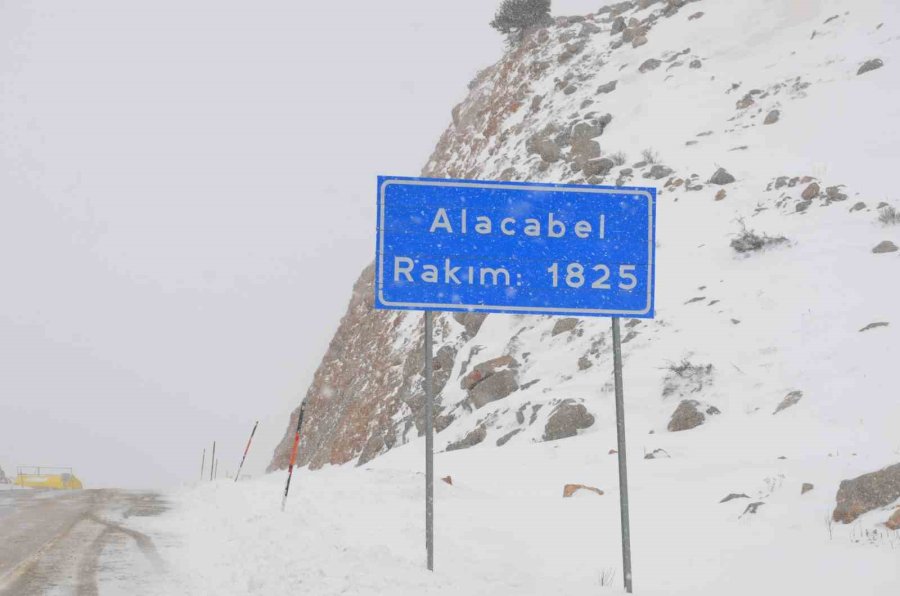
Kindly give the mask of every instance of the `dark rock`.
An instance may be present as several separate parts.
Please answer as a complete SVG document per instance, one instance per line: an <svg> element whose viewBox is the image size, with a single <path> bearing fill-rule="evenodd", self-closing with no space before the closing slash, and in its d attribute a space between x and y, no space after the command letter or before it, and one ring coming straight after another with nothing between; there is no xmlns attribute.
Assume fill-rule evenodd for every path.
<svg viewBox="0 0 900 596"><path fill-rule="evenodd" d="M828 203L834 202L843 201L847 199L847 195L841 192L840 193L841 186L831 186L826 188L826 199Z"/></svg>
<svg viewBox="0 0 900 596"><path fill-rule="evenodd" d="M866 204L863 202L859 201L853 205L850 210L851 214L853 212L864 210L866 208Z"/></svg>
<svg viewBox="0 0 900 596"><path fill-rule="evenodd" d="M452 476L448 475L449 476L442 477L441 480L447 484L452 486L453 484Z"/></svg>
<svg viewBox="0 0 900 596"><path fill-rule="evenodd" d="M559 160L561 156L561 148L552 140L540 135L534 135L526 142L526 148L529 153L536 153L546 162L553 163Z"/></svg>
<svg viewBox="0 0 900 596"><path fill-rule="evenodd" d="M604 94L609 93L615 90L617 86L617 80L613 80L598 87L597 92L599 94Z"/></svg>
<svg viewBox="0 0 900 596"><path fill-rule="evenodd" d="M806 493L814 489L814 485L810 483L803 483L801 489L801 495Z"/></svg>
<svg viewBox="0 0 900 596"><path fill-rule="evenodd" d="M809 201L815 198L819 195L820 190L820 186L816 182L812 182L805 188L801 194L801 197L805 200ZM780 188L777 185L776 183L776 188Z"/></svg>
<svg viewBox="0 0 900 596"><path fill-rule="evenodd" d="M576 318L569 317L557 319L552 330L552 337L562 333L574 330L580 320Z"/></svg>
<svg viewBox="0 0 900 596"><path fill-rule="evenodd" d="M521 428L517 428L507 433L501 437L495 442L498 447L502 447L504 445L512 438L517 434L524 430Z"/></svg>
<svg viewBox="0 0 900 596"><path fill-rule="evenodd" d="M689 64L689 68L694 69L698 69L702 67L702 62L698 59L693 59Z"/></svg>
<svg viewBox="0 0 900 596"><path fill-rule="evenodd" d="M491 402L504 398L519 389L516 370L510 369L506 369L491 375L473 387L468 393L468 398L476 408L480 408Z"/></svg>
<svg viewBox="0 0 900 596"><path fill-rule="evenodd" d="M669 176L673 173L672 169L660 164L657 164L652 166L650 170L644 177L654 179L661 179Z"/></svg>
<svg viewBox="0 0 900 596"><path fill-rule="evenodd" d="M683 400L674 411L667 427L670 432L678 432L691 429L701 425L705 422L706 415L697 408L701 404L695 400Z"/></svg>
<svg viewBox="0 0 900 596"><path fill-rule="evenodd" d="M780 111L776 109L777 110L771 110L767 115L764 120L764 125L770 125L778 122L780 117Z"/></svg>
<svg viewBox="0 0 900 596"><path fill-rule="evenodd" d="M701 11L699 11L694 13L688 17L688 20L696 20L702 17L705 13Z"/></svg>
<svg viewBox="0 0 900 596"><path fill-rule="evenodd" d="M574 85L569 84L563 91L565 95L570 95L576 92L578 88Z"/></svg>
<svg viewBox="0 0 900 596"><path fill-rule="evenodd" d="M641 64L639 68L639 72L644 73L657 69L661 65L661 61L652 57L651 59L648 59Z"/></svg>
<svg viewBox="0 0 900 596"><path fill-rule="evenodd" d="M712 184L723 185L735 182L735 178L728 172L723 168L719 167L713 175L708 182Z"/></svg>
<svg viewBox="0 0 900 596"><path fill-rule="evenodd" d="M472 371L462 378L460 385L462 389L469 390L487 378L503 369L512 368L518 368L519 364L511 355L505 355L479 363L475 366Z"/></svg>
<svg viewBox="0 0 900 596"><path fill-rule="evenodd" d="M632 43L632 48L637 48L645 44L649 41L645 35L638 35L633 38Z"/></svg>
<svg viewBox="0 0 900 596"><path fill-rule="evenodd" d="M883 60L876 58L867 61L860 66L857 72L857 75L861 75L868 72L881 68L884 64Z"/></svg>
<svg viewBox="0 0 900 596"><path fill-rule="evenodd" d="M897 245L890 241L885 240L881 242L872 249L872 253L877 254L896 252L898 249Z"/></svg>
<svg viewBox="0 0 900 596"><path fill-rule="evenodd" d="M579 359L577 364L580 371L586 370L592 367L593 363L587 355L582 355Z"/></svg>
<svg viewBox="0 0 900 596"><path fill-rule="evenodd" d="M886 327L890 324L887 322L873 322L860 329L859 332L864 332L875 328L882 327Z"/></svg>
<svg viewBox="0 0 900 596"><path fill-rule="evenodd" d="M656 449L651 452L645 454L644 459L647 460L666 458L670 458L670 456L665 450L661 449Z"/></svg>
<svg viewBox="0 0 900 596"><path fill-rule="evenodd" d="M592 175L604 176L609 173L615 164L611 159L605 158L600 158L587 161L581 169L585 176L594 176Z"/></svg>
<svg viewBox="0 0 900 596"><path fill-rule="evenodd" d="M841 481L836 497L836 507L833 512L832 519L837 522L850 523L866 512L889 505L900 498L900 463L884 468L878 471L869 473L850 480Z"/></svg>
<svg viewBox="0 0 900 596"><path fill-rule="evenodd" d="M484 441L487 435L486 429L484 425L480 425L470 432L462 439L447 446L446 451L451 451L469 448Z"/></svg>
<svg viewBox="0 0 900 596"><path fill-rule="evenodd" d="M743 493L731 493L719 501L719 503L725 503L735 499L744 498L750 499L749 496Z"/></svg>
<svg viewBox="0 0 900 596"><path fill-rule="evenodd" d="M765 504L764 502L755 502L749 504L742 515L752 514L756 514L761 506Z"/></svg>
<svg viewBox="0 0 900 596"><path fill-rule="evenodd" d="M785 409L797 404L801 400L804 395L802 391L792 391L786 395L780 404L778 405L773 413L773 415L778 413Z"/></svg>
<svg viewBox="0 0 900 596"><path fill-rule="evenodd" d="M551 414L545 426L545 431L543 437L544 441L550 441L575 436L580 429L588 428L594 424L594 416L588 412L584 404L577 404L570 400L566 400L557 406Z"/></svg>

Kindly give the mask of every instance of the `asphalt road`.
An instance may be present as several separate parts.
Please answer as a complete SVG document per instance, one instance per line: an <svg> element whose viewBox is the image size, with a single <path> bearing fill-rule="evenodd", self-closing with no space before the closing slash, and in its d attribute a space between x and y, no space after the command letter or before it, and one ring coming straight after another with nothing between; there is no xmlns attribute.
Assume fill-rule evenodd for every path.
<svg viewBox="0 0 900 596"><path fill-rule="evenodd" d="M0 495L0 596L25 596L50 594L83 596L113 593L131 593L148 573L163 573L163 564L151 538L129 527L129 518L159 515L166 507L160 496L154 493L112 490L52 491L22 490L1 490ZM101 576L110 582L101 582Z"/></svg>

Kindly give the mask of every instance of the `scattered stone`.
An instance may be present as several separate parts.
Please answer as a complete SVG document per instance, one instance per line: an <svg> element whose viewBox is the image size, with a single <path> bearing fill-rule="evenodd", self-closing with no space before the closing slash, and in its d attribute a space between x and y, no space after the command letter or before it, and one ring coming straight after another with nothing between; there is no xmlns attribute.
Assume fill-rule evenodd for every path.
<svg viewBox="0 0 900 596"><path fill-rule="evenodd" d="M594 487L589 486L580 484L567 484L564 486L563 497L568 498L573 496L577 491L582 490L589 491L601 496L605 495L603 491Z"/></svg>
<svg viewBox="0 0 900 596"><path fill-rule="evenodd" d="M479 363L475 366L472 371L462 378L460 385L463 390L470 390L487 378L503 369L510 368L518 368L519 364L511 355L505 355Z"/></svg>
<svg viewBox="0 0 900 596"><path fill-rule="evenodd" d="M587 355L582 355L579 359L577 364L580 371L586 370L592 367L593 363Z"/></svg>
<svg viewBox="0 0 900 596"><path fill-rule="evenodd" d="M554 141L546 137L537 134L530 137L526 144L526 148L529 153L535 153L539 155L544 162L553 163L559 160L561 156L561 149Z"/></svg>
<svg viewBox="0 0 900 596"><path fill-rule="evenodd" d="M597 92L599 94L604 94L609 93L615 90L617 86L617 80L613 80L598 87Z"/></svg>
<svg viewBox="0 0 900 596"><path fill-rule="evenodd" d="M819 194L820 190L820 186L816 182L812 182L805 188L801 194L801 198L808 201L816 198ZM776 182L776 188L779 188L777 184Z"/></svg>
<svg viewBox="0 0 900 596"><path fill-rule="evenodd" d="M446 451L451 451L469 448L482 442L486 439L487 432L484 425L480 425L470 432L462 439L447 446Z"/></svg>
<svg viewBox="0 0 900 596"><path fill-rule="evenodd" d="M661 65L661 61L654 58L650 58L645 61L641 64L639 68L639 72L644 73L657 69Z"/></svg>
<svg viewBox="0 0 900 596"><path fill-rule="evenodd" d="M577 91L577 87L571 84L566 87L563 91L565 95L569 95L573 94Z"/></svg>
<svg viewBox="0 0 900 596"><path fill-rule="evenodd" d="M504 445L512 438L517 434L523 431L523 428L517 428L504 435L497 440L496 445L501 448Z"/></svg>
<svg viewBox="0 0 900 596"><path fill-rule="evenodd" d="M755 102L751 93L747 93L744 97L736 102L736 109L744 109L748 108L753 105Z"/></svg>
<svg viewBox="0 0 900 596"><path fill-rule="evenodd" d="M850 523L866 512L889 505L900 498L900 463L883 468L878 471L865 474L854 479L841 481L836 497L836 507L831 518L837 522Z"/></svg>
<svg viewBox="0 0 900 596"><path fill-rule="evenodd" d="M698 59L693 59L689 64L689 68L692 69L698 69L702 67L702 61Z"/></svg>
<svg viewBox="0 0 900 596"><path fill-rule="evenodd" d="M725 503L737 499L741 498L745 498L749 499L750 497L743 493L731 493L719 501L719 503Z"/></svg>
<svg viewBox="0 0 900 596"><path fill-rule="evenodd" d="M491 375L473 387L468 393L468 398L476 408L480 408L492 402L506 397L518 390L517 375L516 371L512 369L506 369Z"/></svg>
<svg viewBox="0 0 900 596"><path fill-rule="evenodd" d="M586 162L582 168L582 171L585 176L604 176L610 172L615 165L611 159L607 158L600 158L598 159L593 159Z"/></svg>
<svg viewBox="0 0 900 596"><path fill-rule="evenodd" d="M834 202L843 201L847 199L847 195L841 192L840 193L841 186L832 186L826 188L826 201L829 203Z"/></svg>
<svg viewBox="0 0 900 596"><path fill-rule="evenodd" d="M648 173L643 174L645 178L657 179L661 179L669 176L673 173L672 169L666 166L659 164L657 164L652 166Z"/></svg>
<svg viewBox="0 0 900 596"><path fill-rule="evenodd" d="M616 449L610 449L608 452L609 455L617 454L618 453Z"/></svg>
<svg viewBox="0 0 900 596"><path fill-rule="evenodd" d="M779 405L778 405L773 413L773 415L777 414L783 410L795 405L801 400L804 395L802 391L793 391L788 393Z"/></svg>
<svg viewBox="0 0 900 596"><path fill-rule="evenodd" d="M884 64L883 60L876 58L867 61L860 66L857 72L857 75L861 75L868 72L881 68Z"/></svg>
<svg viewBox="0 0 900 596"><path fill-rule="evenodd" d="M856 203L851 207L850 212L852 213L858 211L864 210L866 208L866 204L861 201Z"/></svg>
<svg viewBox="0 0 900 596"><path fill-rule="evenodd" d="M780 111L776 109L770 111L767 115L764 120L764 125L770 125L778 122L780 117Z"/></svg>
<svg viewBox="0 0 900 596"><path fill-rule="evenodd" d="M566 400L557 406L551 414L545 426L545 431L543 437L543 441L552 441L577 435L578 430L588 428L594 424L594 416L588 412L584 404L577 404L572 400Z"/></svg>
<svg viewBox="0 0 900 596"><path fill-rule="evenodd" d="M667 428L671 432L678 432L691 429L701 425L706 421L706 414L715 415L721 412L715 407L708 407L705 414L699 408L700 402L693 400L682 400L676 409L673 413Z"/></svg>
<svg viewBox="0 0 900 596"><path fill-rule="evenodd" d="M452 476L448 475L449 476L442 477L441 480L447 484L452 486L453 485Z"/></svg>
<svg viewBox="0 0 900 596"><path fill-rule="evenodd" d="M890 324L887 322L873 322L860 329L859 332L864 332L875 328L882 327L886 327Z"/></svg>
<svg viewBox="0 0 900 596"><path fill-rule="evenodd" d="M720 201L724 199L725 198L727 193L725 189L721 189L716 193L715 198L716 201Z"/></svg>
<svg viewBox="0 0 900 596"><path fill-rule="evenodd" d="M885 523L886 527L891 530L900 530L900 508L897 508L891 516Z"/></svg>
<svg viewBox="0 0 900 596"><path fill-rule="evenodd" d="M749 504L742 515L752 514L756 514L761 506L765 504L764 502L755 502Z"/></svg>
<svg viewBox="0 0 900 596"><path fill-rule="evenodd" d="M814 489L814 485L810 483L803 483L801 489L801 495L802 495Z"/></svg>
<svg viewBox="0 0 900 596"><path fill-rule="evenodd" d="M556 336L562 333L571 331L575 329L579 321L579 319L571 317L557 319L551 332L552 336Z"/></svg>
<svg viewBox="0 0 900 596"><path fill-rule="evenodd" d="M728 172L723 168L719 167L717 170L709 180L711 184L723 185L735 182L735 178Z"/></svg>
<svg viewBox="0 0 900 596"><path fill-rule="evenodd" d="M877 254L896 252L898 249L897 245L890 241L885 240L881 242L872 249L872 253Z"/></svg>
<svg viewBox="0 0 900 596"><path fill-rule="evenodd" d="M626 29L626 22L623 16L617 16L613 22L611 28L611 35L615 35L622 32Z"/></svg>
<svg viewBox="0 0 900 596"><path fill-rule="evenodd" d="M698 11L689 16L688 19L690 21L699 19L704 16L705 13L701 11Z"/></svg>
<svg viewBox="0 0 900 596"><path fill-rule="evenodd" d="M644 459L647 460L666 458L670 458L670 455L664 450L658 448L649 453L645 454Z"/></svg>
<svg viewBox="0 0 900 596"><path fill-rule="evenodd" d="M452 316L459 323L465 327L466 335L471 338L478 334L480 328L487 317L487 313L463 312L454 312ZM501 177L502 179L506 174L506 169Z"/></svg>
<svg viewBox="0 0 900 596"><path fill-rule="evenodd" d="M632 40L632 44L633 48L637 48L646 44L649 41L645 35L638 35Z"/></svg>
<svg viewBox="0 0 900 596"><path fill-rule="evenodd" d="M795 207L795 211L799 213L805 212L811 205L813 201L808 200L802 201L797 203Z"/></svg>

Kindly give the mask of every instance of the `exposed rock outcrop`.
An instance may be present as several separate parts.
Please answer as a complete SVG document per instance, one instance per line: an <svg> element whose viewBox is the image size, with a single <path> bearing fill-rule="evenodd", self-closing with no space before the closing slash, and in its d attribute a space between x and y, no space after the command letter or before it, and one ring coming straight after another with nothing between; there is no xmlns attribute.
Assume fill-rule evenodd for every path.
<svg viewBox="0 0 900 596"><path fill-rule="evenodd" d="M889 505L900 498L900 462L874 472L868 473L850 480L841 481L836 497L836 506L832 515L833 520L842 523L850 523L865 513Z"/></svg>

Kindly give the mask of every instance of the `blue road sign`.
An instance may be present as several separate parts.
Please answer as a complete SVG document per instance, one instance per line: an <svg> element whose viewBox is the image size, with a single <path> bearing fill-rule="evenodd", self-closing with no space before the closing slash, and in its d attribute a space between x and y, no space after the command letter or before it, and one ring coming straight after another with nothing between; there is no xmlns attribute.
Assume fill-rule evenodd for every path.
<svg viewBox="0 0 900 596"><path fill-rule="evenodd" d="M655 188L644 188L390 177L379 177L375 304L378 309L498 312L504 313L649 318L654 317Z"/></svg>

